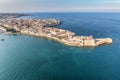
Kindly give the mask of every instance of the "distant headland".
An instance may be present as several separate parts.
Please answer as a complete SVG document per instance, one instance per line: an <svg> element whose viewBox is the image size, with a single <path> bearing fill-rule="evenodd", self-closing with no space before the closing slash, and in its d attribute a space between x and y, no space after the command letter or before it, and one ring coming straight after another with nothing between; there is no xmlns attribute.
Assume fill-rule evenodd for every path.
<svg viewBox="0 0 120 80"><path fill-rule="evenodd" d="M73 32L55 27L55 26L59 26L61 23L61 21L54 19L19 19L19 17L24 16L26 16L26 14L0 14L0 29L3 30L6 34L6 32L9 33L15 34L17 33L31 35L35 36L48 38L53 40L57 40L57 41L62 43L66 45L72 46L83 47L92 47L99 46L105 44L110 44L112 43L112 39L110 38L100 38L96 39L92 37L94 36L78 36Z"/></svg>
<svg viewBox="0 0 120 80"><path fill-rule="evenodd" d="M0 19L6 19L15 18L19 18L23 16L30 16L30 14L25 14L21 13L23 14L17 13L0 13Z"/></svg>

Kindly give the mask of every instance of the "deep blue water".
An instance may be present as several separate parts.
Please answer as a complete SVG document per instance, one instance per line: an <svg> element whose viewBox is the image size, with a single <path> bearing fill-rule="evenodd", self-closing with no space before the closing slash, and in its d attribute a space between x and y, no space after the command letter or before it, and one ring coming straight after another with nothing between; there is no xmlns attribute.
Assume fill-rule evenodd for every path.
<svg viewBox="0 0 120 80"><path fill-rule="evenodd" d="M113 44L109 45L105 45L97 47L91 48L84 48L72 47L64 45L58 42L49 40L47 39L35 37L24 35L10 35L0 34L0 39L5 39L4 41L0 41L0 80L120 80L120 13L32 13L32 16L28 16L27 18L55 18L62 21L62 24L57 28L61 28L69 30L74 32L78 35L92 35L96 38L101 37L109 37L113 39ZM22 17L25 18L27 17Z"/></svg>

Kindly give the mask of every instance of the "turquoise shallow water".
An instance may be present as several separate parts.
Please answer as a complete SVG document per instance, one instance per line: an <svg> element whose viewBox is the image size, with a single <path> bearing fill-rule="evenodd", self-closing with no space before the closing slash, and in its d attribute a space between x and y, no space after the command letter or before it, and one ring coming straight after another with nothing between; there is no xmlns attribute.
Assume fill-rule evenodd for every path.
<svg viewBox="0 0 120 80"><path fill-rule="evenodd" d="M105 45L93 48L82 48L66 46L58 42L50 40L44 38L40 38L24 35L10 35L0 34L0 39L5 39L4 41L0 41L0 80L120 80L120 31L120 14L118 13L32 13L34 14L30 17L43 18L55 18L60 20L63 21L62 25L58 26L60 28L67 29L73 31L78 35L92 35L95 37L109 37L113 38L113 44L109 45Z"/></svg>

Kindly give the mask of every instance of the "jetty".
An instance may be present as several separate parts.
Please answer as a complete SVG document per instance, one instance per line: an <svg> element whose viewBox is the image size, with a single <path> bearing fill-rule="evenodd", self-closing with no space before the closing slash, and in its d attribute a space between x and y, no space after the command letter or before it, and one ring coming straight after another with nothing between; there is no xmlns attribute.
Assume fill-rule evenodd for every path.
<svg viewBox="0 0 120 80"><path fill-rule="evenodd" d="M99 38L97 39L92 37L94 36L77 36L75 33L68 30L61 29L54 26L59 26L61 23L61 21L54 19L18 19L12 18L14 19L1 19L0 22L0 29L1 29L5 32L17 33L30 35L34 36L43 37L50 39L55 40L62 43L66 45L72 46L83 47L92 47L99 46L105 44L110 44L112 43L112 39L110 38Z"/></svg>

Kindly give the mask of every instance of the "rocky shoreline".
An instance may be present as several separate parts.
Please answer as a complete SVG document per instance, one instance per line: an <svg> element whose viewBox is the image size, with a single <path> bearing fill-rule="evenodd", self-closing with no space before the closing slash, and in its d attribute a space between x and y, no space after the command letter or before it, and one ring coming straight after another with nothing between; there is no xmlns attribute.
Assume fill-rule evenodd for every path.
<svg viewBox="0 0 120 80"><path fill-rule="evenodd" d="M61 24L61 21L54 19L17 19L13 18L15 19L4 19L0 20L0 29L4 30L4 32L20 33L23 34L31 35L41 37L45 37L51 39L56 40L66 45L72 46L83 47L92 47L99 46L105 44L110 44L112 43L112 39L110 38L95 39L91 36L78 36L73 32L70 31L57 28L54 26L57 26Z"/></svg>

